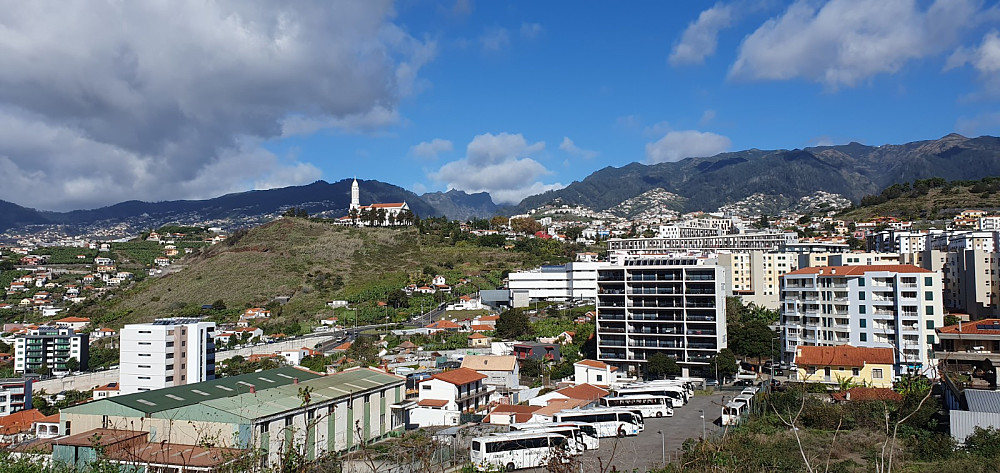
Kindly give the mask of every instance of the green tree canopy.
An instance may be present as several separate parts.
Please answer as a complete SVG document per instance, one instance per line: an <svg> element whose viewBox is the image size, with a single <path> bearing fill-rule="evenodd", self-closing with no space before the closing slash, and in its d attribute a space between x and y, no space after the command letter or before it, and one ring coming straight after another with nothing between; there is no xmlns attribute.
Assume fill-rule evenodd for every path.
<svg viewBox="0 0 1000 473"><path fill-rule="evenodd" d="M497 336L506 339L514 339L526 337L532 335L533 331L528 317L521 309L510 309L501 313L495 327L495 332Z"/></svg>
<svg viewBox="0 0 1000 473"><path fill-rule="evenodd" d="M733 351L728 348L724 348L714 357L712 363L717 371L719 377L724 379L724 378L735 375L738 371L738 363Z"/></svg>
<svg viewBox="0 0 1000 473"><path fill-rule="evenodd" d="M681 374L682 370L674 358L662 353L654 353L647 361L647 373L654 376L661 378L665 376L677 376Z"/></svg>

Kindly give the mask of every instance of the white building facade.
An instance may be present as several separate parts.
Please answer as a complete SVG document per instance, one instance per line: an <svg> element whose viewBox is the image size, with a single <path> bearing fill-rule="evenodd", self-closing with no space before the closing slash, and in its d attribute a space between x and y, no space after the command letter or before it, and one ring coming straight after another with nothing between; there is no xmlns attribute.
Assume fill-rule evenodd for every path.
<svg viewBox="0 0 1000 473"><path fill-rule="evenodd" d="M722 266L704 264L705 260L696 258L662 258L650 255L626 260L623 266L603 266L598 271L598 294L596 331L598 359L629 373L643 371L646 360L656 352L675 358L686 376L692 371L707 371L711 360L720 349L727 347L725 312L726 276Z"/></svg>
<svg viewBox="0 0 1000 473"><path fill-rule="evenodd" d="M215 379L215 348L214 343L215 323L193 318L156 319L153 323L126 325L121 331L120 366L120 394L128 394L205 381Z"/></svg>
<svg viewBox="0 0 1000 473"><path fill-rule="evenodd" d="M43 326L29 331L28 334L15 338L15 358L14 369L15 373L37 372L45 367L52 371L70 371L67 363L70 359L74 359L78 362L79 370L87 369L89 357L89 333L77 333L68 328L60 328Z"/></svg>
<svg viewBox="0 0 1000 473"><path fill-rule="evenodd" d="M848 344L858 347L895 348L897 374L928 371L931 348L936 342L935 328L943 326L942 274L910 265L872 265L805 268L786 274L783 279L781 300L782 358L790 363L794 358L796 346L832 346Z"/></svg>
<svg viewBox="0 0 1000 473"><path fill-rule="evenodd" d="M511 299L514 307L526 307L531 301L562 300L582 300L595 301L597 296L597 269L604 263L592 262L572 262L564 265L552 266L545 266L529 271L514 272L508 275L508 287L511 292Z"/></svg>

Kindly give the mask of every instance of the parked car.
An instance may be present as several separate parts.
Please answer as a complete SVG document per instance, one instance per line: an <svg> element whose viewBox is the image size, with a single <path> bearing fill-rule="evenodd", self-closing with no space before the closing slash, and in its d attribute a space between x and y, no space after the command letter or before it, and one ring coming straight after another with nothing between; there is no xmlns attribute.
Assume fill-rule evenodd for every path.
<svg viewBox="0 0 1000 473"><path fill-rule="evenodd" d="M733 386L746 387L752 387L758 385L753 381L755 380L747 379L740 379L733 383Z"/></svg>

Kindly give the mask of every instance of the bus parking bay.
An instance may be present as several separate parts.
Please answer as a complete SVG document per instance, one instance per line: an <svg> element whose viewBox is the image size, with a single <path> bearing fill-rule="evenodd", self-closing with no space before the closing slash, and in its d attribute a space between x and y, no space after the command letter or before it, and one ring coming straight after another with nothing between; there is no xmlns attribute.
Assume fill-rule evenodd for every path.
<svg viewBox="0 0 1000 473"><path fill-rule="evenodd" d="M620 471L644 471L661 463L661 436L656 431L663 431L663 445L668 461L678 455L684 441L689 438L700 438L702 434L702 421L699 410L705 410L704 428L709 436L722 427L718 426L723 403L732 399L738 393L728 392L717 392L711 395L696 394L684 407L675 408L673 417L653 418L644 419L644 430L636 436L625 437L621 439L609 438L601 438L599 450L585 452L579 458L584 471L598 471L600 458L606 468L609 461ZM543 472L543 467L518 471L535 472Z"/></svg>

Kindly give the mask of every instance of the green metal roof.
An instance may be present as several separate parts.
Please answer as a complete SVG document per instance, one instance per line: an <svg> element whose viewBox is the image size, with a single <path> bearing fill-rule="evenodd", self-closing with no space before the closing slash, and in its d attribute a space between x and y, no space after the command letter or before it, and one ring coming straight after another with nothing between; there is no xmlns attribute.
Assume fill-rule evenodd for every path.
<svg viewBox="0 0 1000 473"><path fill-rule="evenodd" d="M249 391L252 386L259 392L264 390L292 384L297 377L300 382L320 378L320 375L291 367L281 367L275 369L184 385L108 398L107 401L134 409L147 414L152 414L213 400L239 396Z"/></svg>
<svg viewBox="0 0 1000 473"><path fill-rule="evenodd" d="M302 381L297 385L292 384L224 398L209 400L199 403L206 407L217 409L243 419L257 419L267 417L296 409L303 406L303 399L300 395L300 389L311 388L309 405L350 396L354 392L358 392L393 384L402 384L405 380L399 377L369 369L362 368Z"/></svg>

